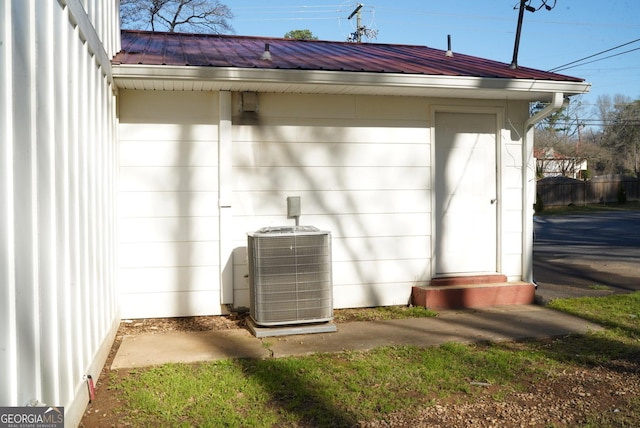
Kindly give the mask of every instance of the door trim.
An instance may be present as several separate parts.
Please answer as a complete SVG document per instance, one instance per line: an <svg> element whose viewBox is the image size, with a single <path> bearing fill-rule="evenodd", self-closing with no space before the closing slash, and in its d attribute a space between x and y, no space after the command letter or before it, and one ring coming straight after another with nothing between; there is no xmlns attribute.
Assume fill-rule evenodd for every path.
<svg viewBox="0 0 640 428"><path fill-rule="evenodd" d="M502 272L502 264L503 232L502 225L503 211L502 197L504 193L502 177L504 172L502 155L504 148L503 138L504 126L504 109L499 107L466 106L446 105L431 105L430 112L430 146L431 168L430 176L431 187L431 277L435 277L436 262L438 256L436 252L437 244L436 239L439 232L436 228L436 170L435 166L436 158L436 144L435 137L436 113L485 114L495 115L495 130L496 182L496 196L497 200L496 215L496 272L480 272L476 274L493 274ZM438 275L438 277L455 276L460 276L458 273L448 275Z"/></svg>

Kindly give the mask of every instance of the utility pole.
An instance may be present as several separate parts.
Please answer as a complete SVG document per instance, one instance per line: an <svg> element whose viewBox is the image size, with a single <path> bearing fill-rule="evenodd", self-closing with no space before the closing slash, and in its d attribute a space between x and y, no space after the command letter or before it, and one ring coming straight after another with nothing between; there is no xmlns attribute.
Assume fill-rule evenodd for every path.
<svg viewBox="0 0 640 428"><path fill-rule="evenodd" d="M527 0L521 0L520 2L516 36L512 61L510 65L510 69L517 69L518 65L517 62L520 39L525 7Z"/></svg>
<svg viewBox="0 0 640 428"><path fill-rule="evenodd" d="M576 153L579 153L581 143L582 135L582 129L584 125L578 121L580 120L576 114L577 131L578 133L578 139L576 149Z"/></svg>
<svg viewBox="0 0 640 428"><path fill-rule="evenodd" d="M541 6L537 9L530 5L531 0L520 0L519 9L519 13L517 26L516 37L514 47L513 57L512 61L510 65L510 69L517 69L518 65L517 61L520 41L522 27L523 23L524 11L535 12L540 9L544 7L547 11L551 11L555 6L557 0L554 0L554 5L550 6L546 3L550 0L541 0Z"/></svg>

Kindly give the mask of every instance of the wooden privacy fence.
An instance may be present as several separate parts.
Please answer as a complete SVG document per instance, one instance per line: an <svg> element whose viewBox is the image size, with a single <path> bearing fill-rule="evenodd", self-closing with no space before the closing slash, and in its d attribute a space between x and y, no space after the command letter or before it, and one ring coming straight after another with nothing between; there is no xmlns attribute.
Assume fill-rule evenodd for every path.
<svg viewBox="0 0 640 428"><path fill-rule="evenodd" d="M600 176L588 181L584 181L572 179L565 177L551 177L542 179L537 181L537 197L541 199L545 207L594 204L601 203L618 203L618 191L620 184L625 188L627 201L640 200L640 179L623 176Z"/></svg>

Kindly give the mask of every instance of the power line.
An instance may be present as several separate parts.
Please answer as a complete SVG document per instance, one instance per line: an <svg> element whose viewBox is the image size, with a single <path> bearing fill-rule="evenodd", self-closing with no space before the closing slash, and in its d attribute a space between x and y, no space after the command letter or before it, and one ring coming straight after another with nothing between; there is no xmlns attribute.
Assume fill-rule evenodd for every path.
<svg viewBox="0 0 640 428"><path fill-rule="evenodd" d="M599 52L577 60L556 67L547 71L552 72L556 72L561 70L565 70L569 68L574 68L567 66L582 62L586 60L603 54L620 48L640 41L640 38L635 40L631 41ZM585 63L586 64L604 59L605 59L620 55L624 53L629 53L638 49L634 49L629 51L592 61ZM580 65L576 65L576 67Z"/></svg>
<svg viewBox="0 0 640 428"><path fill-rule="evenodd" d="M575 65L557 69L554 71L561 71L573 68L580 67L580 66L596 62L615 57L623 55L631 52L640 50L640 48L636 48L630 50L611 55L606 57L601 58Z"/></svg>

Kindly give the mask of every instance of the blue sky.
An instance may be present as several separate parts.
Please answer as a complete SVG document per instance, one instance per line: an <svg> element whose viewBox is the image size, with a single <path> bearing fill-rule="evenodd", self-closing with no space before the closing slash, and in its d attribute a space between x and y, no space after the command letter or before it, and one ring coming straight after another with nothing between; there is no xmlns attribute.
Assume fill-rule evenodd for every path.
<svg viewBox="0 0 640 428"><path fill-rule="evenodd" d="M513 55L519 0L371 0L362 2L364 6L361 13L363 24L378 31L378 37L371 42L423 45L446 50L448 33L452 38L452 51L510 63ZM640 39L640 0L558 0L551 12L543 8L533 13L525 13L518 59L518 65L547 70L635 40ZM286 32L296 29L308 29L321 39L343 41L355 29L355 19L346 20L359 1L305 0L222 0L235 13L232 22L237 35L282 37ZM640 40L592 59L597 59L610 55L621 54L616 57L565 70L560 73L583 78L593 84L591 93L581 99L586 109L596 102L597 96L603 94L624 94L634 99L640 98ZM531 7L541 7L543 0L530 0ZM553 6L555 0L546 0L548 5ZM619 54L634 49L638 49L629 53Z"/></svg>

